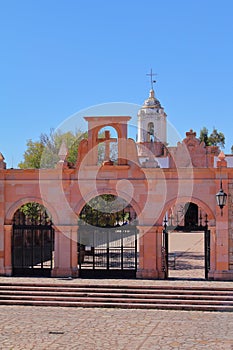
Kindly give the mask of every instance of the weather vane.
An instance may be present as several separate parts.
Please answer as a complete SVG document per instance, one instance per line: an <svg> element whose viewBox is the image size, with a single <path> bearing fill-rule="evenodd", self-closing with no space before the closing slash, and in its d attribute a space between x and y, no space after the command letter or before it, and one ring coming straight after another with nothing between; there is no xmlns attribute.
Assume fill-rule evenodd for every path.
<svg viewBox="0 0 233 350"><path fill-rule="evenodd" d="M153 84L156 83L156 80L153 80L153 76L157 75L158 74L154 74L152 71L152 68L150 72L150 73L145 75L150 76L151 82L151 88L153 91Z"/></svg>

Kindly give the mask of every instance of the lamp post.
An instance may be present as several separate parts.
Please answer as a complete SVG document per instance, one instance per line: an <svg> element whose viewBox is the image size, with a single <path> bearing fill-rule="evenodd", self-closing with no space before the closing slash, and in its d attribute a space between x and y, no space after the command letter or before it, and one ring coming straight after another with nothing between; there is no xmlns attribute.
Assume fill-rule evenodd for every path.
<svg viewBox="0 0 233 350"><path fill-rule="evenodd" d="M220 182L220 189L216 195L217 206L218 205L220 207L221 211L221 216L223 215L223 211L222 210L225 205L226 205L227 195L223 190L222 185L222 179Z"/></svg>

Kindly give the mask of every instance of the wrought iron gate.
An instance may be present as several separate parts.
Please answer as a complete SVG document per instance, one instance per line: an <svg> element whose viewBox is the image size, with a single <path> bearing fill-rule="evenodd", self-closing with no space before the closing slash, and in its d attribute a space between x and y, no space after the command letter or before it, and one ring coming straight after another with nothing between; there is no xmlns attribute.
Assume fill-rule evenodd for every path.
<svg viewBox="0 0 233 350"><path fill-rule="evenodd" d="M204 236L204 241L205 259L205 278L208 279L208 275L210 268L210 229L209 231L207 225L206 228L204 232L205 238Z"/></svg>
<svg viewBox="0 0 233 350"><path fill-rule="evenodd" d="M112 228L108 227L102 228L90 228L86 226L79 228L79 234L78 255L80 274L81 277L105 277L112 278L116 277L127 278L131 278L136 277L137 263L137 230L135 226L125 225L127 226Z"/></svg>
<svg viewBox="0 0 233 350"><path fill-rule="evenodd" d="M15 215L13 224L12 239L12 272L14 276L44 276L49 277L51 274L51 270L53 266L54 235L54 230L52 226L52 223L48 217L46 212L42 213L37 219L29 220L22 212L18 211Z"/></svg>
<svg viewBox="0 0 233 350"><path fill-rule="evenodd" d="M167 225L165 221L164 226L162 238L162 267L164 274L164 278L167 279L168 277L168 255L169 251L168 238L168 234Z"/></svg>
<svg viewBox="0 0 233 350"><path fill-rule="evenodd" d="M190 220L188 225L180 225L178 219L176 221L172 215L169 218L165 217L164 222L164 226L162 240L162 266L164 274L164 278L167 279L168 277L168 266L169 260L168 262L169 250L169 241L168 236L170 231L188 232L203 231L204 233L204 240L205 270L205 279L208 279L208 275L210 268L210 231L208 228L208 218L206 213L205 218L203 226L203 220L202 215L200 210L200 215L196 222L190 225ZM177 214L176 218L178 218Z"/></svg>
<svg viewBox="0 0 233 350"><path fill-rule="evenodd" d="M137 235L138 231L136 226L135 213L130 205L128 205L121 199L112 195L104 195L95 198L84 207L80 214L78 233L78 266L81 277L96 278L102 277L105 278L132 278L136 277L136 273L138 260L137 253ZM124 207L120 211L119 207Z"/></svg>

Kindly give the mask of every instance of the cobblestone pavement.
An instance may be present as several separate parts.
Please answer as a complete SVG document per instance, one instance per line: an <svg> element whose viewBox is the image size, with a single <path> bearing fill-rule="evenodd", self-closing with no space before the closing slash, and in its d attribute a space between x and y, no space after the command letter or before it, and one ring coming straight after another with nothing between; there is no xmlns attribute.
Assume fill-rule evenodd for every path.
<svg viewBox="0 0 233 350"><path fill-rule="evenodd" d="M67 308L59 307L0 306L0 350L58 350L77 350L160 350L185 349L233 350L233 313L186 311L149 310L129 309ZM97 284L104 285L110 284L155 286L165 285L169 286L220 287L233 287L233 282L205 281L204 277L203 242L198 235L189 237L189 242L185 242L185 237L180 237L176 234L170 242L171 264L169 271L170 280L122 280L118 279L114 280L100 279L95 280L60 278L28 278L0 277L0 283L15 283L19 282L79 285L89 284L93 285ZM176 267L172 266L172 256L175 252L176 256ZM190 245L190 238L194 239Z"/></svg>
<svg viewBox="0 0 233 350"><path fill-rule="evenodd" d="M187 349L221 349L228 350L233 349L233 319L232 314L215 312L198 312L150 310L137 310L66 308L0 306L0 349L7 350L51 349L105 350L109 349L114 350L128 349L126 350Z"/></svg>
<svg viewBox="0 0 233 350"><path fill-rule="evenodd" d="M176 311L154 310L78 308L15 306L0 306L0 350L27 350L31 349L42 350L66 349L89 350L129 350L184 349L233 350L233 318L232 313L220 312ZM111 284L151 285L160 286L158 285L192 286L233 287L233 282L196 281L188 280L169 280L165 281L153 280L111 280ZM56 283L80 285L85 284L110 284L109 280L62 279L52 278L23 278L1 277L0 282Z"/></svg>
<svg viewBox="0 0 233 350"><path fill-rule="evenodd" d="M177 311L126 309L114 309L46 307L0 306L0 350L27 350L31 349L40 350L73 350L156 350L185 349L233 350L233 313L186 311ZM193 250L182 246L182 254L177 257L176 268L170 268L169 275L172 279L164 281L160 280L113 280L99 279L95 280L60 278L26 278L0 277L2 283L17 282L63 284L71 285L98 284L104 285L108 284L133 285L152 285L156 286L165 285L170 286L227 287L233 288L233 282L204 281L204 274L203 257L196 259L201 249L196 249L197 244ZM173 253L178 250L173 242Z"/></svg>

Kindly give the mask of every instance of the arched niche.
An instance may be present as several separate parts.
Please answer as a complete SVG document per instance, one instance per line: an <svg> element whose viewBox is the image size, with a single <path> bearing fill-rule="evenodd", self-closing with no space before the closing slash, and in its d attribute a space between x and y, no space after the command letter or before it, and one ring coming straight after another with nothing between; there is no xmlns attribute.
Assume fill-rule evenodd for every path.
<svg viewBox="0 0 233 350"><path fill-rule="evenodd" d="M90 155L89 158L89 165L97 165L98 159L98 142L99 144L98 135L99 131L103 128L107 127L111 127L115 129L117 134L118 142L118 160L117 165L127 165L127 146L126 148L127 141L127 123L132 118L124 116L119 117L115 116L111 116L109 117L83 117L88 123L88 151Z"/></svg>
<svg viewBox="0 0 233 350"><path fill-rule="evenodd" d="M101 128L98 133L98 165L105 164L117 164L118 160L118 135L117 131L114 127L110 126L106 126L102 128Z"/></svg>

